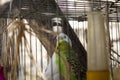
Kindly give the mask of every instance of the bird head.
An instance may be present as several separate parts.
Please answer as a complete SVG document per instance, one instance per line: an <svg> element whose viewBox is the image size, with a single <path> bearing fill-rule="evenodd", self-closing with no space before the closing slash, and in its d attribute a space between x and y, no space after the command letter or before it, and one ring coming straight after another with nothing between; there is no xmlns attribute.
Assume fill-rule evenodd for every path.
<svg viewBox="0 0 120 80"><path fill-rule="evenodd" d="M59 33L56 38L57 40L57 44L59 39L59 41L65 41L69 43L71 47L72 45L72 43L69 37L64 33Z"/></svg>

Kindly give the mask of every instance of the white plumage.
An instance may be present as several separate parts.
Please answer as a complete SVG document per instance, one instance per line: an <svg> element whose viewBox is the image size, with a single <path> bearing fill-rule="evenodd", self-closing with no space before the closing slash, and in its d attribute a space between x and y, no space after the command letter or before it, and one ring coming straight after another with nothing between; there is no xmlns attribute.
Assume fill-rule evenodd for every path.
<svg viewBox="0 0 120 80"><path fill-rule="evenodd" d="M49 80L59 80L59 71L56 64L55 59L56 61L56 53L53 53L53 55L50 61L49 62L47 69L45 73L46 79Z"/></svg>

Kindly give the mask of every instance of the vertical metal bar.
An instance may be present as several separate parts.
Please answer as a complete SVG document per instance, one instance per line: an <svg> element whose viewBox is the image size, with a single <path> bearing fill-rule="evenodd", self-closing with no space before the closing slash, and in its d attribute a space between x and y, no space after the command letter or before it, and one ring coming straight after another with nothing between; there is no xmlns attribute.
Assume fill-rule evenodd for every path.
<svg viewBox="0 0 120 80"><path fill-rule="evenodd" d="M9 55L12 55L13 56L12 59L13 62L10 67L12 71L12 65L14 68L14 63L15 59L14 61L15 58L14 57L16 53L15 52L15 45L18 44L14 42L17 40L16 36L18 35L16 31L14 29L13 34L13 38L12 42L13 46L12 44L11 47L13 51L13 53ZM11 78L9 79L13 79L12 76L13 74L11 70ZM8 33L9 35L9 32Z"/></svg>
<svg viewBox="0 0 120 80"><path fill-rule="evenodd" d="M84 14L83 12L84 16L83 27L83 37L85 41L84 40L83 45L85 48L86 50L86 35L87 35L85 31L86 30L85 27L86 15L86 10L85 6L86 6L84 2Z"/></svg>
<svg viewBox="0 0 120 80"><path fill-rule="evenodd" d="M36 51L36 64L37 62L38 64L37 59L38 51L37 53L38 48L37 43L38 45L37 38L35 37L37 39L35 39ZM38 80L37 77L37 69L35 69L36 71L36 80Z"/></svg>
<svg viewBox="0 0 120 80"><path fill-rule="evenodd" d="M120 21L118 21L118 55L120 55L119 51L120 51ZM120 56L118 58L118 62L120 60ZM120 64L119 62L118 66Z"/></svg>
<svg viewBox="0 0 120 80"><path fill-rule="evenodd" d="M50 65L51 67L51 75L52 73L51 77L53 80L53 68L52 57L51 60L49 64L52 64ZM52 54L52 56L53 56L53 55Z"/></svg>
<svg viewBox="0 0 120 80"><path fill-rule="evenodd" d="M17 65L17 77L15 78L18 78L20 74L19 71L21 66L20 66L20 45L21 41L19 41L18 48L18 56L19 60L18 58L17 62L18 60Z"/></svg>
<svg viewBox="0 0 120 80"><path fill-rule="evenodd" d="M4 33L6 34L6 49L8 45L7 46L8 36L8 32ZM10 80L9 79L8 72L6 69L6 73L5 76L6 74L6 79ZM5 64L6 68L7 70L7 67ZM7 55L6 53L5 58ZM6 62L4 63L6 64ZM8 65L9 65L9 64L8 63Z"/></svg>
<svg viewBox="0 0 120 80"><path fill-rule="evenodd" d="M118 60L118 40L117 42L118 38L118 22L115 23L116 29L115 28L116 32L116 39L115 37L116 43L115 41L116 45L116 50L117 54L115 55L117 55L116 59ZM115 60L116 66L117 67L118 66L118 62L116 61Z"/></svg>
<svg viewBox="0 0 120 80"><path fill-rule="evenodd" d="M6 47L7 48L8 35L8 33L6 29L5 35L5 39L6 43L5 46L4 51ZM8 73L6 69L5 70L6 72L5 73L5 77L7 78L4 78L10 80L8 79L8 75L7 72ZM7 52L5 56L4 54L5 60L4 64L5 62L5 68L7 67L6 64L6 60ZM5 22L4 26L7 25L7 19L5 19Z"/></svg>
<svg viewBox="0 0 120 80"><path fill-rule="evenodd" d="M43 54L42 43L40 47L41 57L41 61L40 59L41 63L41 68L42 70L40 71L43 71Z"/></svg>
<svg viewBox="0 0 120 80"><path fill-rule="evenodd" d="M6 61L8 61L7 58L9 57L5 58L7 60L5 60L6 73L6 79L10 80L9 79L9 75L8 70L7 71L8 66L6 66L6 63L8 63L8 65L10 64ZM5 34L6 36L6 48L9 46L7 44L9 43L7 42L8 40L8 33L7 30ZM4 57L8 56L7 55L7 51L6 54Z"/></svg>
<svg viewBox="0 0 120 80"><path fill-rule="evenodd" d="M108 23L110 24L110 30L109 28L110 32L110 37L111 41L110 45L111 43L111 49L113 46L113 30L112 32L113 28L113 25L112 27L113 22ZM112 72L113 61L111 58L110 63L110 68ZM112 57L111 54L113 54L111 51L110 56L111 57ZM113 75L113 74L112 73L112 75Z"/></svg>
<svg viewBox="0 0 120 80"><path fill-rule="evenodd" d="M117 53L117 41L116 43L117 37L117 22L115 22L115 27L116 25L115 30L115 50ZM117 67L117 62L115 61L114 61L116 65ZM114 56L118 55L116 54L114 54ZM116 58L117 57L115 57L115 58Z"/></svg>
<svg viewBox="0 0 120 80"><path fill-rule="evenodd" d="M117 32L116 36L117 34L117 40L116 40L118 44L117 45L117 54L118 52L117 56L117 60L119 60L119 55L118 57L119 53L119 19L118 10L119 10L117 6L116 9L116 13L117 11L116 15L117 23L116 21L117 25L116 24L117 31L115 32ZM117 63L117 68L119 65L119 63Z"/></svg>
<svg viewBox="0 0 120 80"><path fill-rule="evenodd" d="M83 12L84 16L83 19L84 17L83 21L84 19L83 24L83 40L85 40L83 43L84 48L86 49L87 48L86 45L86 40L87 42L86 38L87 40L86 36L87 38L87 34L86 30L87 32L86 25L86 21L85 23L86 19L86 10L85 6L86 6L84 2L84 14ZM86 72L84 72L85 74L82 73L81 75L83 75L83 79L86 79ZM84 66L83 65L83 67L84 67ZM85 76L84 77L84 75L85 75Z"/></svg>
<svg viewBox="0 0 120 80"><path fill-rule="evenodd" d="M111 42L112 40L113 42L112 33L112 23L114 22L109 22L109 26L110 36ZM111 43L111 45L112 45L112 41ZM112 47L112 46L111 46L111 47Z"/></svg>
<svg viewBox="0 0 120 80"><path fill-rule="evenodd" d="M32 74L32 66L33 65L30 59L30 80L32 80L32 75L34 75ZM29 36L30 37L30 53L29 54L31 54L32 53L32 37L30 33ZM31 32L31 28L29 26L30 32ZM33 54L34 55L34 54ZM34 57L34 56L33 56ZM30 58L31 59L31 58Z"/></svg>
<svg viewBox="0 0 120 80"><path fill-rule="evenodd" d="M20 55L20 73L19 80L20 80L20 78L21 76L23 80L25 75L23 75L24 73L24 67L23 69L24 65L23 67L24 56L23 45L23 40L21 40L20 49L21 49L20 52L21 50Z"/></svg>
<svg viewBox="0 0 120 80"><path fill-rule="evenodd" d="M24 80L26 80L26 74L27 76L26 71L26 55L25 44L25 40L23 40L23 47L24 59Z"/></svg>

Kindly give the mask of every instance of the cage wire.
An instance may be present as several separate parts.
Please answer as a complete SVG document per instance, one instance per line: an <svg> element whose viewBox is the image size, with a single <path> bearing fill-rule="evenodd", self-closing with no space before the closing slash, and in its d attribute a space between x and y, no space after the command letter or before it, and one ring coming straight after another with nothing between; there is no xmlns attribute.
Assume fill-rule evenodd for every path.
<svg viewBox="0 0 120 80"><path fill-rule="evenodd" d="M113 80L119 79L118 75L119 77L118 73L119 75L120 70L119 72L120 66L119 68L120 64L120 59L118 58L120 58L119 54L120 56L119 49L120 49L119 46L119 36L120 38L119 31L119 24L120 26L119 18L120 20L119 15L120 13L118 8L119 8L118 4L120 3L119 1L114 2L116 3L112 3L112 5L108 8L109 12L109 28L110 42L110 61L111 59L110 64L111 70L111 74L113 78ZM114 15L116 16L111 16Z"/></svg>
<svg viewBox="0 0 120 80"><path fill-rule="evenodd" d="M87 14L90 10L93 11L101 11L105 14L106 18L106 24L107 40L106 40L108 44L109 59L111 76L113 79L117 78L120 74L116 71L119 71L120 67L120 55L119 51L120 47L120 33L119 28L120 24L119 19L120 21L120 5L119 7L120 1L118 0L64 0L12 0L12 2L10 2L8 8L1 14L0 12L0 42L1 40L0 48L1 52L0 57L0 64L4 69L4 75L6 80L86 80L87 64L87 58L86 54L87 48L87 26L88 28ZM66 45L67 49L65 49L68 53L66 58L64 59L65 56L61 55L62 53L59 42L61 38L65 39L67 42L72 44L72 47L70 45ZM52 30L53 26L61 26L63 30L60 32L58 32L58 27L57 28L57 33ZM51 20L56 17L57 18L61 18L61 22L60 23L54 22ZM74 56L71 52L75 52ZM66 75L62 75L66 73L69 73ZM57 64L56 57L58 61L58 63ZM70 50L73 48L73 51ZM6 3L5 6L7 5Z"/></svg>

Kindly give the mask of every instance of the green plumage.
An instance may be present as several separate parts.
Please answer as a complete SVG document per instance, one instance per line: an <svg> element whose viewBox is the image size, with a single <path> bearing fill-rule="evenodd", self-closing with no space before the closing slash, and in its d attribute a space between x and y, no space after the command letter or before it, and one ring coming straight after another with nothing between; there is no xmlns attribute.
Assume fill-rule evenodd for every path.
<svg viewBox="0 0 120 80"><path fill-rule="evenodd" d="M72 63L76 63L74 61L75 57L75 53L71 47L69 43L63 40L59 40L58 43L57 47L56 48L56 63L62 76L62 78L63 76L65 80L77 80L76 75L75 77L75 73L73 69L73 66L71 66ZM72 56L69 55L73 55L73 57L72 58L68 58Z"/></svg>

